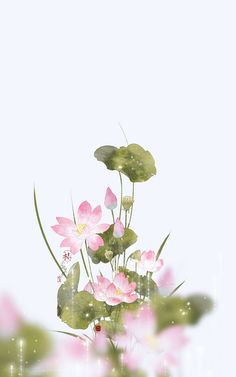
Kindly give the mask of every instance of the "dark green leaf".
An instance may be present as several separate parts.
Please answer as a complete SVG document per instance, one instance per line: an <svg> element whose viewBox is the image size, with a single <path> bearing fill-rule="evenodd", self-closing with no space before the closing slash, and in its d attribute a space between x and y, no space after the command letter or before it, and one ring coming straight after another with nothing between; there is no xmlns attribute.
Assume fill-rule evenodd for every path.
<svg viewBox="0 0 236 377"><path fill-rule="evenodd" d="M111 146L104 146L97 149L94 154L97 159L105 164L109 170L115 170L120 172L124 174L129 178L131 182L142 182L146 181L156 174L155 162L150 152L144 150L140 145L136 144L131 144L126 147L122 147L118 148Z"/></svg>
<svg viewBox="0 0 236 377"><path fill-rule="evenodd" d="M73 298L77 291L80 277L80 267L79 262L76 262L71 268L69 272L68 276L66 280L60 287L58 291L57 299L58 307L58 316L60 317L62 311L65 304Z"/></svg>
<svg viewBox="0 0 236 377"><path fill-rule="evenodd" d="M100 262L107 263L111 260L108 258L108 254L111 250L112 252L113 258L117 255L122 253L129 247L137 241L137 236L134 231L130 229L126 229L122 238L114 238L113 235L113 231L114 227L112 224L109 229L107 231L99 235L103 238L104 242L104 246L101 247L95 252L90 249L87 250L89 254L92 259L93 263L98 263Z"/></svg>
<svg viewBox="0 0 236 377"><path fill-rule="evenodd" d="M93 321L102 317L106 317L109 315L106 304L104 302L96 301L93 295L85 291L82 291L75 294L73 298L68 302L66 304L63 308L61 316L62 321L72 328L77 329L86 329L89 325Z"/></svg>

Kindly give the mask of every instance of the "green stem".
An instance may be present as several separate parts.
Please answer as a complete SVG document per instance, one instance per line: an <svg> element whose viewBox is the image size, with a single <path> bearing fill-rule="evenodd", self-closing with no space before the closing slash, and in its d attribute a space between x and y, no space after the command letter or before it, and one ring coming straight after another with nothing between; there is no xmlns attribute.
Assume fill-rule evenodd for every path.
<svg viewBox="0 0 236 377"><path fill-rule="evenodd" d="M91 266L90 259L87 248L87 244L86 246L87 253L87 257L89 268L90 274L93 284L94 282L94 280Z"/></svg>
<svg viewBox="0 0 236 377"><path fill-rule="evenodd" d="M120 172L119 171L120 183L121 190L120 203L120 208L119 215L119 219L121 219L122 204L123 192L123 185L122 176Z"/></svg>
<svg viewBox="0 0 236 377"><path fill-rule="evenodd" d="M126 251L124 251L123 256L123 266L125 269L126 263Z"/></svg>
<svg viewBox="0 0 236 377"><path fill-rule="evenodd" d="M36 193L35 187L34 189L34 204L36 215L40 230L46 245L54 261L61 272L66 279L67 277L67 276L57 260L48 242L45 234L43 229L40 217L38 209Z"/></svg>
<svg viewBox="0 0 236 377"><path fill-rule="evenodd" d="M129 211L125 210L125 228L127 228L127 224L128 220L127 222L128 218L128 212Z"/></svg>
<svg viewBox="0 0 236 377"><path fill-rule="evenodd" d="M81 250L81 254L83 263L86 273L86 274L89 279L89 274L85 261L83 254L82 248Z"/></svg>
<svg viewBox="0 0 236 377"><path fill-rule="evenodd" d="M184 281L178 285L169 295L170 296L174 295L174 293L186 282Z"/></svg>
<svg viewBox="0 0 236 377"><path fill-rule="evenodd" d="M111 210L113 222L114 225L115 223L115 221L114 210Z"/></svg>
<svg viewBox="0 0 236 377"><path fill-rule="evenodd" d="M132 204L130 216L128 226L129 229L131 222L133 213L134 201L135 192L134 187L134 182L132 185L132 198L133 202Z"/></svg>
<svg viewBox="0 0 236 377"><path fill-rule="evenodd" d="M110 261L110 265L111 265L112 272L114 272L114 270L113 266L112 261Z"/></svg>

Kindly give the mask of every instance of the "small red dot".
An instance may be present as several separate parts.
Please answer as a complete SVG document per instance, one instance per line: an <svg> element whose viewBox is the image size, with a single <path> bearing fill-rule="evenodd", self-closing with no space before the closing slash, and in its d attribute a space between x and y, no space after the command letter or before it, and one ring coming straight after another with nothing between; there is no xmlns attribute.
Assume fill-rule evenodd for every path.
<svg viewBox="0 0 236 377"><path fill-rule="evenodd" d="M99 332L101 331L101 325L97 324L95 327L96 331Z"/></svg>

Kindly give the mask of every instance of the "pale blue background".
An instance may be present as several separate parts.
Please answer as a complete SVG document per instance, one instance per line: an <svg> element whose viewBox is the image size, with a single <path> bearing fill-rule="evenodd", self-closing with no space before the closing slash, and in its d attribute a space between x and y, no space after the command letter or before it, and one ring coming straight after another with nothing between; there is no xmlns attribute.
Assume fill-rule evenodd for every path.
<svg viewBox="0 0 236 377"><path fill-rule="evenodd" d="M1 133L0 144L1 178L0 214L1 226L1 263L0 278L1 288L9 291L27 316L41 322L49 329L66 329L56 317L57 271L44 246L35 219L32 194L33 182L37 185L40 208L49 239L58 255L59 238L48 227L54 224L56 215L70 216L70 190L77 204L86 198L94 205L102 202L107 185L118 191L118 180L115 173L108 172L93 157L93 151L102 144L125 144L124 138L118 126L119 121L125 128L129 141L140 143L151 151L157 160L158 175L147 183L137 187L137 199L134 214L134 227L139 235L139 248L158 248L163 237L171 230L172 236L166 248L166 260L175 267L177 281L187 280L182 292L205 291L212 295L217 303L215 314L204 319L199 327L191 331L193 342L184 356L181 377L220 377L234 374L235 294L232 289L235 285L235 108L236 93L235 18L235 1L137 1L13 1L1 0L0 5L0 117Z"/></svg>

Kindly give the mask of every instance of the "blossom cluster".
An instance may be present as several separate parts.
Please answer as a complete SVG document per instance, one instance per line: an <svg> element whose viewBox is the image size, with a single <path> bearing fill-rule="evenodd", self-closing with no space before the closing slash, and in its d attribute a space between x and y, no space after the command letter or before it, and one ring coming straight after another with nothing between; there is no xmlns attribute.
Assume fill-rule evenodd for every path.
<svg viewBox="0 0 236 377"><path fill-rule="evenodd" d="M211 308L211 301L204 295L179 296L179 290L183 283L175 283L172 269L165 266L162 253L169 236L165 237L160 247L143 250L131 249L137 241L137 235L131 227L135 200L135 183L146 181L156 174L155 161L150 153L137 144L131 144L126 147L103 146L96 150L95 157L106 165L107 169L118 172L120 184L119 201L117 192L109 187L106 189L103 200L105 209L111 212L111 223L102 222L102 209L101 204L93 208L87 200L81 203L76 213L73 204L71 218L57 217L57 224L52 226L53 231L63 238L60 245L63 251L63 264L59 264L49 245L42 227L35 194L35 208L40 227L49 250L61 271L58 280L61 284L58 291L58 315L68 328L79 331L70 333L71 338L67 340L66 352L60 350L55 357L60 359L59 366L63 362L65 354L75 361L77 371L84 367L83 375L96 377L129 377L133 376L146 377L158 377L169 376L171 372L178 364L178 355L187 342L185 327L195 323ZM132 195L124 195L123 179L128 179L132 185ZM81 287L81 274L87 277L87 284ZM66 374L73 376L72 369L73 364L70 359L69 365L70 371ZM94 275L95 266L99 264L99 274ZM69 270L66 266L73 262Z"/></svg>

